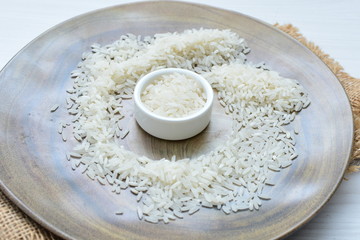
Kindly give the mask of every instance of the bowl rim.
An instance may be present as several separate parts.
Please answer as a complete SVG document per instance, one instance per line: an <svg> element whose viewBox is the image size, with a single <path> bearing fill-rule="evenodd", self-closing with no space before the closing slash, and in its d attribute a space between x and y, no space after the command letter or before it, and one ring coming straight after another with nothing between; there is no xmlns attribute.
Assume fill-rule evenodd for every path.
<svg viewBox="0 0 360 240"><path fill-rule="evenodd" d="M133 97L135 105L142 111L152 118L157 119L161 121L175 122L179 122L188 121L196 118L200 116L209 110L212 106L214 98L214 91L209 82L201 75L189 70L180 68L161 68L163 69L158 69L151 72L145 75L138 80L134 89ZM176 117L178 118L170 117L166 117L158 115L148 109L141 100L141 94L145 87L153 80L157 77L163 75L170 74L172 73L181 73L191 77L199 83L200 83L206 94L206 101L203 107L199 110L191 114L184 117Z"/></svg>

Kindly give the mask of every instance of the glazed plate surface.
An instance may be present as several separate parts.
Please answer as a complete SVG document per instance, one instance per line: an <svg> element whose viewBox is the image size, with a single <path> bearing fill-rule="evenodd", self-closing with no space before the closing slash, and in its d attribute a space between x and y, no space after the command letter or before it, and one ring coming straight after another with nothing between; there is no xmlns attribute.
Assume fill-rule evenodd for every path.
<svg viewBox="0 0 360 240"><path fill-rule="evenodd" d="M272 26L242 14L201 5L185 3L160 1L122 5L100 10L76 17L54 27L37 38L21 50L7 65L0 74L0 187L18 206L35 220L59 236L69 239L268 239L287 236L312 218L331 197L340 183L349 160L353 138L353 121L349 101L340 83L324 63L309 50ZM299 156L290 167L277 174L276 184L270 191L272 199L264 202L259 211L245 211L228 215L213 209L203 209L197 214L166 224L152 224L137 220L135 198L127 190L118 195L111 192L110 187L103 186L77 171L71 170L70 162L66 161L65 154L76 144L72 139L64 143L57 132L58 122L69 117L64 108L67 89L71 86L70 73L81 59L82 53L89 50L92 43L110 44L126 33L145 36L163 32L171 32L200 27L209 28L230 29L245 38L251 50L248 59L253 62L263 62L285 77L297 79L310 95L311 105L297 116L296 121L300 128L296 146ZM226 117L217 105L212 122L205 132L189 140L178 142L161 141L146 134L137 126L134 119L128 120L129 136L124 139L124 145L131 150L149 157L168 157L176 153L179 157L194 156L205 153L225 139L229 131ZM53 104L60 104L60 109L53 114L49 111ZM125 209L123 216L114 215L118 209Z"/></svg>

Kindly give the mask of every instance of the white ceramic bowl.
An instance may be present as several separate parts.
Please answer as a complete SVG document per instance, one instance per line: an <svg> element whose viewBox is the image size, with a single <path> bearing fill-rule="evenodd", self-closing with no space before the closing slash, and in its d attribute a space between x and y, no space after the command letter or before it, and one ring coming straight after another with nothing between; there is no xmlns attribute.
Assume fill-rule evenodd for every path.
<svg viewBox="0 0 360 240"><path fill-rule="evenodd" d="M139 125L148 133L159 138L169 140L180 140L192 137L198 134L206 128L210 121L214 95L213 90L209 83L201 76L191 71L177 68L167 68L154 71L146 75L139 80L134 90L134 96L135 108L134 110L135 118ZM141 94L146 87L154 80L160 76L166 74L175 73L175 72L183 74L196 80L203 88L206 95L206 102L203 108L189 116L179 118L165 117L157 115L148 109L141 101Z"/></svg>

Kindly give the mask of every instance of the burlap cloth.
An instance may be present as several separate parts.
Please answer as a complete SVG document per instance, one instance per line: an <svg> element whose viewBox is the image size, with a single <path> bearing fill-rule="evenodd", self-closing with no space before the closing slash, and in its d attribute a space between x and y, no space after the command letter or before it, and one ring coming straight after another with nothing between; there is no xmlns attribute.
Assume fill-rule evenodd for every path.
<svg viewBox="0 0 360 240"><path fill-rule="evenodd" d="M305 39L303 35L300 34L298 29L290 24L284 25L275 24L275 26L299 41L315 53L322 61L328 65L331 70L337 77L343 85L349 97L351 103L354 116L355 126L355 139L353 152L351 162L348 168L348 172L355 172L360 171L360 93L360 80L352 77L344 71L342 66L312 42ZM23 239L60 239L36 223L26 215L17 207L0 191L0 240Z"/></svg>

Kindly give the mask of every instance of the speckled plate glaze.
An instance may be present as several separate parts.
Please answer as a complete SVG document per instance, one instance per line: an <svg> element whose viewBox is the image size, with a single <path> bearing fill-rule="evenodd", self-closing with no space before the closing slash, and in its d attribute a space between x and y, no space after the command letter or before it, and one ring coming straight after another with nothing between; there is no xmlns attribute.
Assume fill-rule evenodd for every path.
<svg viewBox="0 0 360 240"><path fill-rule="evenodd" d="M29 216L59 236L69 239L269 239L287 236L311 219L331 197L340 183L347 165L351 150L353 137L353 121L349 101L340 83L323 62L305 47L268 24L238 13L190 3L159 1L116 6L82 15L58 25L41 35L21 50L7 65L0 74L0 188ZM51 114L49 110L55 102L64 105L65 91L70 85L70 73L80 60L82 52L87 51L92 43L108 44L127 33L150 35L161 32L176 31L199 27L210 28L229 28L244 37L252 50L248 57L250 61L257 62L264 61L274 70L287 77L298 79L308 92L312 102L310 106L299 114L296 120L302 130L297 137L297 149L300 154L292 166L277 174L277 185L270 189L272 200L264 202L259 211L246 211L228 215L214 209L202 209L199 213L168 224L151 224L137 220L134 197L126 191L116 196L109 188L89 179L78 171L72 171L70 164L65 158L65 152L74 145L74 141L63 142L57 132L58 120L67 117L66 111L61 109ZM157 140L143 133L133 121L129 121L130 134L124 143L132 150L153 156L165 155L173 151L190 155L202 154L219 141L217 134L227 130L226 118L218 114L210 127L202 134L186 141L171 143ZM125 209L123 217L113 214L119 209Z"/></svg>

